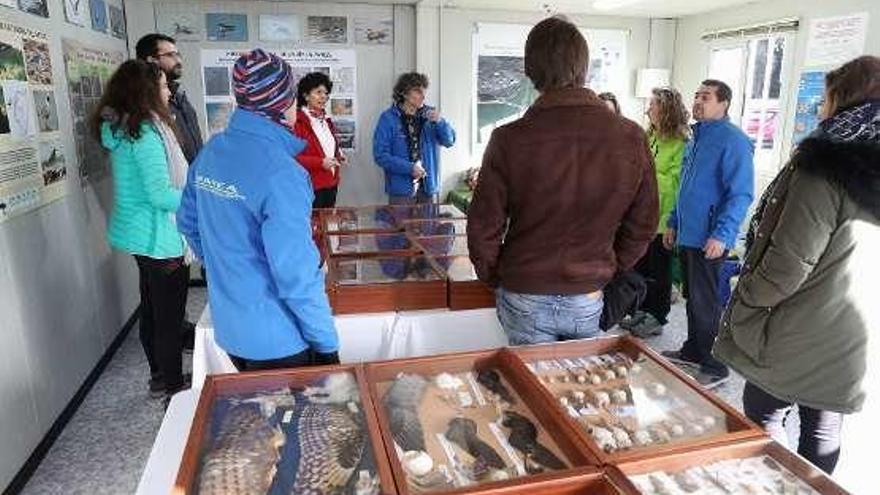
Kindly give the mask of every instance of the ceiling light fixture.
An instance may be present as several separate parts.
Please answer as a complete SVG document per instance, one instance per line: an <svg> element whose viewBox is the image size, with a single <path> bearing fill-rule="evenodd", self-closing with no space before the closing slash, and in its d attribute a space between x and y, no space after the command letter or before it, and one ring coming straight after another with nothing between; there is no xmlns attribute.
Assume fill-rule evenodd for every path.
<svg viewBox="0 0 880 495"><path fill-rule="evenodd" d="M642 2L642 0L597 0L593 2L593 6L596 10L605 11L612 10L637 4Z"/></svg>

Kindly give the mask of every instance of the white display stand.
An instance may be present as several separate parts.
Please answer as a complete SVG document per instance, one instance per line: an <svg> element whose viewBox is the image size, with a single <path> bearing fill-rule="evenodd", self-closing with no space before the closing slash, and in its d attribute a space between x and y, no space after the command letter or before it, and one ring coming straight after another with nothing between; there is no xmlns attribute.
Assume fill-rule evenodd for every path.
<svg viewBox="0 0 880 495"><path fill-rule="evenodd" d="M168 495L171 491L180 465L199 397L199 390L190 389L179 393L172 397L155 440L137 489L136 495Z"/></svg>
<svg viewBox="0 0 880 495"><path fill-rule="evenodd" d="M494 308L464 311L439 310L336 316L335 321L340 343L340 362L345 363L354 363L475 350L498 348L507 345L507 339L497 319ZM219 347L214 339L214 328L209 307L206 307L197 325L193 359L193 388L201 388L207 375L226 373L233 373L237 371L226 353Z"/></svg>

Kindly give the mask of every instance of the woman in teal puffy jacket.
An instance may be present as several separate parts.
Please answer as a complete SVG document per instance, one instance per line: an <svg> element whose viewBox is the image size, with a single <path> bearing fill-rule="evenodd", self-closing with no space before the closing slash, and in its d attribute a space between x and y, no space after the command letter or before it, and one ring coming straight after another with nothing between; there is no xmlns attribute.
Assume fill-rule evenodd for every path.
<svg viewBox="0 0 880 495"><path fill-rule="evenodd" d="M134 256L139 270L140 296L140 337L150 368L150 393L155 396L169 395L184 388L180 331L185 311L189 272L184 256L187 248L174 222L186 175L186 162L175 137L174 126L167 104L170 95L164 73L155 65L137 60L131 60L122 64L109 81L97 112L92 119L92 131L110 154L114 191L113 207L108 228L108 239L111 246Z"/></svg>

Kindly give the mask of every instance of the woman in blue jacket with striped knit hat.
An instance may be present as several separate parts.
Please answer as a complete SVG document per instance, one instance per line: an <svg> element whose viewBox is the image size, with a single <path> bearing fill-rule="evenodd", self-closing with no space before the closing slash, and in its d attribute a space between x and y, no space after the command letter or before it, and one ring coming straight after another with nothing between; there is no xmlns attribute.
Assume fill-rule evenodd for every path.
<svg viewBox="0 0 880 495"><path fill-rule="evenodd" d="M338 363L338 340L325 288L318 250L312 240L310 217L314 195L308 172L294 160L306 145L292 131L297 117L296 98L290 66L276 55L257 49L238 58L232 74L237 106L225 131L214 136L203 149L191 168L178 215L178 225L199 257L204 260L209 281L208 294L218 344L230 354L235 365L244 370Z"/></svg>

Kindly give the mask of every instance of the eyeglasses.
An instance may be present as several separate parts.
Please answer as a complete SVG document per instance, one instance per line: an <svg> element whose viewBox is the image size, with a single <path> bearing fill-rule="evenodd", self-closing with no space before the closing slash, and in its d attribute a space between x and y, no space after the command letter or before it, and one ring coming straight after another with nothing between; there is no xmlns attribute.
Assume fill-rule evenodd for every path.
<svg viewBox="0 0 880 495"><path fill-rule="evenodd" d="M156 58L169 57L176 59L182 59L182 58L181 54L177 51L173 51L171 52L161 53L156 55Z"/></svg>

